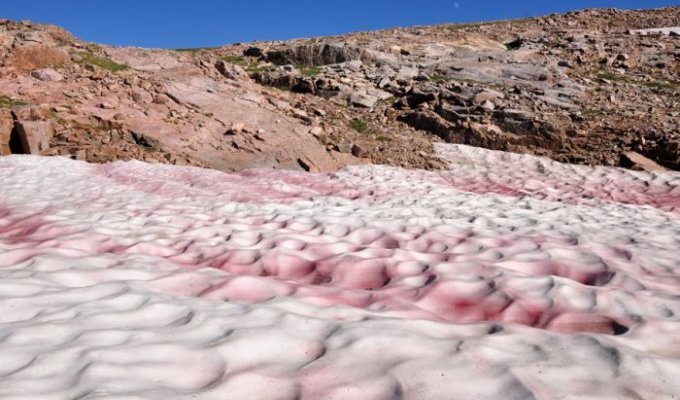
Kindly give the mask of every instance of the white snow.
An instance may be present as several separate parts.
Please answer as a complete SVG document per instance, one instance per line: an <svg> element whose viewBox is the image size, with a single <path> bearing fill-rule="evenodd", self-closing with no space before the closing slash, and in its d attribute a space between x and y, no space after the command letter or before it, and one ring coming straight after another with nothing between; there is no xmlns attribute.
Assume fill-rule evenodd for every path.
<svg viewBox="0 0 680 400"><path fill-rule="evenodd" d="M619 169L569 166L534 157L502 153L455 145L440 145L437 150L451 163L450 171L437 173L376 166L354 167L328 175L262 170L234 174L134 162L93 165L61 158L14 156L0 158L0 399L679 399L680 387L680 173L638 173Z"/></svg>

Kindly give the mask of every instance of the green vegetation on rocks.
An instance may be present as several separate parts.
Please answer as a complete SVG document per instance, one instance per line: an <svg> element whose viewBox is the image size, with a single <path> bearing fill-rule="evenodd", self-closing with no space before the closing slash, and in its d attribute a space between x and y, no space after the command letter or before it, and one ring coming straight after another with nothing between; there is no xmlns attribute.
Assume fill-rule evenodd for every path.
<svg viewBox="0 0 680 400"><path fill-rule="evenodd" d="M119 64L110 59L104 57L100 57L88 52L79 52L75 53L81 58L79 62L87 64L94 65L108 71L115 72L125 71L130 67L124 64Z"/></svg>
<svg viewBox="0 0 680 400"><path fill-rule="evenodd" d="M23 106L27 105L27 103L23 102L23 101L10 99L9 97L4 96L0 96L0 108L11 108Z"/></svg>

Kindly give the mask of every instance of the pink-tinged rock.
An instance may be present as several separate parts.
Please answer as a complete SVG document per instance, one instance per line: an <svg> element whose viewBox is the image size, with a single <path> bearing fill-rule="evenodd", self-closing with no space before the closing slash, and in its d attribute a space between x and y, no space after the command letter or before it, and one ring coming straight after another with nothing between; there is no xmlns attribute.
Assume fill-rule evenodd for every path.
<svg viewBox="0 0 680 400"><path fill-rule="evenodd" d="M654 172L660 172L667 171L667 169L650 159L645 157L637 152L630 151L622 154L621 157L621 166L635 170L640 170Z"/></svg>
<svg viewBox="0 0 680 400"><path fill-rule="evenodd" d="M14 122L12 118L11 113L7 110L0 110L0 155L7 155L11 154L11 149L10 144L12 131L14 127Z"/></svg>
<svg viewBox="0 0 680 400"><path fill-rule="evenodd" d="M16 124L17 134L24 152L30 154L40 154L41 151L49 148L49 143L54 133L52 125L46 121L21 121Z"/></svg>

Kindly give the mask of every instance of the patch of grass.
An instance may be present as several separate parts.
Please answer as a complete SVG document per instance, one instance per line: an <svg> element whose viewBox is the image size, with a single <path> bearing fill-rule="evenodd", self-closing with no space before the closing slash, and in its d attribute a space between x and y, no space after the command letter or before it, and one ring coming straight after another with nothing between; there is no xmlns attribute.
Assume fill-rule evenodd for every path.
<svg viewBox="0 0 680 400"><path fill-rule="evenodd" d="M674 91L676 90L680 90L680 81L669 81L655 80L657 81L649 82L643 82L645 85L653 88L660 89L665 89Z"/></svg>
<svg viewBox="0 0 680 400"><path fill-rule="evenodd" d="M368 127L368 125L366 121L362 119L353 119L350 123L351 128L358 132L362 133L367 131Z"/></svg>
<svg viewBox="0 0 680 400"><path fill-rule="evenodd" d="M596 116L602 115L602 113L600 110L594 109L586 109L581 113L584 118L592 118Z"/></svg>
<svg viewBox="0 0 680 400"><path fill-rule="evenodd" d="M250 64L243 56L227 55L228 56L221 57L221 60L231 64L242 66Z"/></svg>
<svg viewBox="0 0 680 400"><path fill-rule="evenodd" d="M194 54L205 50L214 50L220 48L218 47L199 47L195 48L180 48L172 49L173 51L190 53Z"/></svg>
<svg viewBox="0 0 680 400"><path fill-rule="evenodd" d="M129 69L129 66L123 64L119 64L107 58L97 56L91 53L87 52L78 52L77 55L81 57L81 63L91 64L106 70L113 72L118 72L123 71Z"/></svg>
<svg viewBox="0 0 680 400"><path fill-rule="evenodd" d="M452 78L444 75L437 74L433 74L430 78L432 81L439 82L443 82L441 81L447 82L451 80L452 80Z"/></svg>
<svg viewBox="0 0 680 400"><path fill-rule="evenodd" d="M376 137L377 142L378 141L385 142L389 142L393 140L391 137L383 135L380 135Z"/></svg>
<svg viewBox="0 0 680 400"><path fill-rule="evenodd" d="M483 26L492 25L498 23L497 21L490 21L486 22L466 23L455 24L451 25L447 25L446 28L451 31L456 31L471 28L481 27Z"/></svg>
<svg viewBox="0 0 680 400"><path fill-rule="evenodd" d="M623 83L635 85L645 86L653 89L668 90L674 91L680 89L680 82L676 81L669 81L659 80L647 81L637 80L630 77L621 75L605 70L601 70L596 73L596 78L601 81L606 81Z"/></svg>
<svg viewBox="0 0 680 400"><path fill-rule="evenodd" d="M244 67L245 72L252 73L263 72L267 70L268 66L266 65L253 64L249 64Z"/></svg>
<svg viewBox="0 0 680 400"><path fill-rule="evenodd" d="M602 70L601 70L597 72L596 76L598 80L603 80L621 82L625 82L629 80L629 79L623 76L618 75L610 71Z"/></svg>
<svg viewBox="0 0 680 400"><path fill-rule="evenodd" d="M463 83L474 84L479 84L480 82L473 79L456 77L451 77L451 81L452 80Z"/></svg>
<svg viewBox="0 0 680 400"><path fill-rule="evenodd" d="M313 66L309 67L308 66L298 65L297 68L301 73L304 76L309 77L313 77L317 75L321 72L321 68Z"/></svg>
<svg viewBox="0 0 680 400"><path fill-rule="evenodd" d="M53 108L50 109L50 114L51 118L55 120L58 123L62 125L65 123L65 120L59 116L55 109Z"/></svg>
<svg viewBox="0 0 680 400"><path fill-rule="evenodd" d="M23 106L27 105L28 104L24 102L19 100L14 100L9 98L5 96L0 96L0 108L11 108Z"/></svg>

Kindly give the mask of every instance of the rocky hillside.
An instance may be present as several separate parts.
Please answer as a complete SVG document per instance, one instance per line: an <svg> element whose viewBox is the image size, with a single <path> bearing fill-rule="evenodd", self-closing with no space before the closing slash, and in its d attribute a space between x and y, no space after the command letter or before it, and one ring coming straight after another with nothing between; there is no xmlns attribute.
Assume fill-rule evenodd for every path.
<svg viewBox="0 0 680 400"><path fill-rule="evenodd" d="M56 27L0 20L0 154L21 153L64 155L95 162L134 159L165 163L198 165L227 171L257 167L329 171L350 164L375 163L436 170L444 165L433 152L432 142L443 141L544 156L569 163L618 166L647 170L680 169L680 27L680 7L646 11L593 10L536 18L488 23L405 28L332 37L230 45L208 49L157 50L113 47L87 43Z"/></svg>

